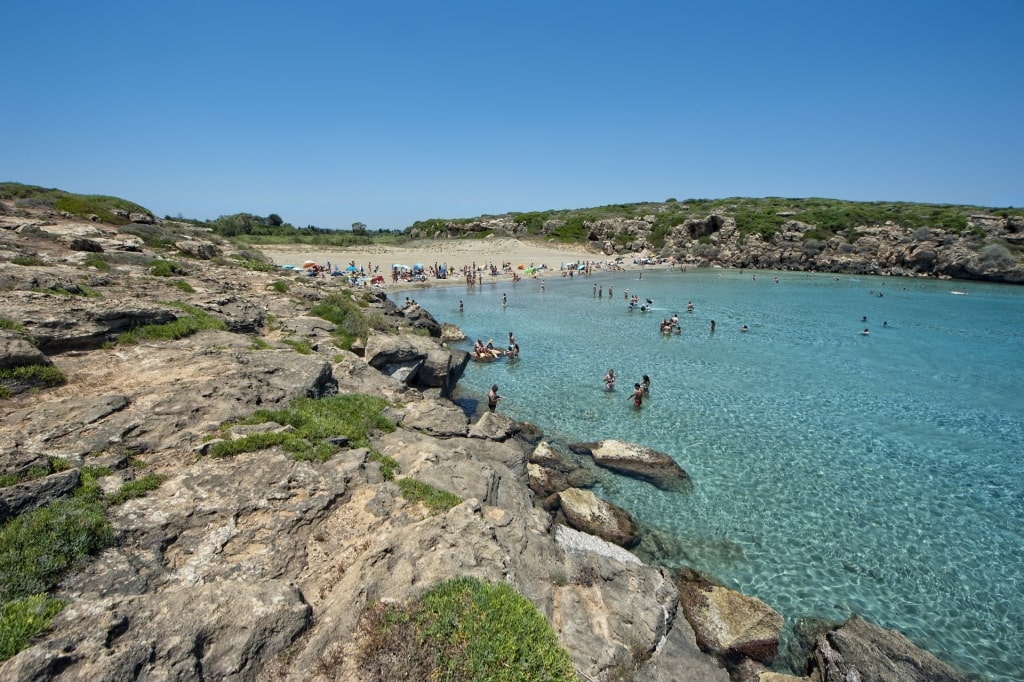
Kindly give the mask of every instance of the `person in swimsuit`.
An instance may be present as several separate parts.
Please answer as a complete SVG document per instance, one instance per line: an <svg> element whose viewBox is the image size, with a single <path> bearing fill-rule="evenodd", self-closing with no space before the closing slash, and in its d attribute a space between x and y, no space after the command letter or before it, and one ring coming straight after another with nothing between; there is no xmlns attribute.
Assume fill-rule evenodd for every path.
<svg viewBox="0 0 1024 682"><path fill-rule="evenodd" d="M650 380L649 376L645 374L642 378L641 386L644 394L649 396L650 390Z"/></svg>
<svg viewBox="0 0 1024 682"><path fill-rule="evenodd" d="M603 379L606 391L613 391L615 386L616 378L614 374L614 369L610 369Z"/></svg>
<svg viewBox="0 0 1024 682"><path fill-rule="evenodd" d="M640 409L642 405L643 399L643 389L639 383L635 383L634 387L634 391L630 397L633 401L636 409Z"/></svg>
<svg viewBox="0 0 1024 682"><path fill-rule="evenodd" d="M491 388L488 394L488 407L490 412L495 412L496 407L499 400L504 399L497 393L498 389L498 385L494 384Z"/></svg>

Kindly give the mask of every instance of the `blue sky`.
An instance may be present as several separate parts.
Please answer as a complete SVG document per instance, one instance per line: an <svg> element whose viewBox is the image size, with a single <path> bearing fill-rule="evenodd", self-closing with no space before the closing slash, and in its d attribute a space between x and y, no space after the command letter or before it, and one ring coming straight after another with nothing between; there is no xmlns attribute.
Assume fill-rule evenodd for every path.
<svg viewBox="0 0 1024 682"><path fill-rule="evenodd" d="M532 2L365 2L190 0L75 1L7 0L3 11L5 64L1 110L0 179L131 199L157 213L205 219L243 211L279 215L296 226L403 228L417 220L691 198L778 196L973 204L999 207L1024 205L1024 0L902 1Z"/></svg>

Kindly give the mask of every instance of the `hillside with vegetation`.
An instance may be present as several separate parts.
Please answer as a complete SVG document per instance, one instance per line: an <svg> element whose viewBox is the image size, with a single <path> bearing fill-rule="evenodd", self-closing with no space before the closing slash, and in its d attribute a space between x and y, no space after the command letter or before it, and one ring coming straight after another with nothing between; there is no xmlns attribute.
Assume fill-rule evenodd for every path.
<svg viewBox="0 0 1024 682"><path fill-rule="evenodd" d="M404 243L416 239L473 239L497 236L585 244L598 256L641 255L669 259L682 265L752 268L908 276L928 276L1024 283L1024 208L900 202L856 202L822 198L744 198L667 200L587 208L522 212L464 218L420 220L402 230L371 230L359 221L346 230L294 226L276 214L238 213L205 220L166 216L162 220L140 205L112 196L78 194L16 183L0 183L0 198L19 208L47 208L61 215L114 224L150 242L162 240L161 223L189 225L248 246L295 244L328 248Z"/></svg>

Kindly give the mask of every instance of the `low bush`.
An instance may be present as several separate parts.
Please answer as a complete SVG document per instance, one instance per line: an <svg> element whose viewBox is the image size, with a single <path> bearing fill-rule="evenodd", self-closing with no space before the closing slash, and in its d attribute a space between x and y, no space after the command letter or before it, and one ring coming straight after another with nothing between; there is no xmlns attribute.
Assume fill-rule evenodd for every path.
<svg viewBox="0 0 1024 682"><path fill-rule="evenodd" d="M332 395L321 399L301 398L293 400L287 408L276 410L259 410L239 424L254 424L272 422L293 427L292 431L259 433L232 440L213 444L209 451L210 457L226 457L276 446L280 446L299 460L327 460L338 448L326 440L338 436L347 437L352 447L371 447L370 434L375 430L390 432L396 428L394 423L380 415L388 403L385 399L359 394Z"/></svg>
<svg viewBox="0 0 1024 682"><path fill-rule="evenodd" d="M153 260L149 265L152 276L167 277L186 274L184 269L178 262L161 259Z"/></svg>
<svg viewBox="0 0 1024 682"><path fill-rule="evenodd" d="M366 610L360 620L360 629L364 635L358 657L360 664L375 679L427 679L492 682L508 680L524 681L574 682L577 678L569 655L560 645L549 623L531 602L504 583L492 584L476 578L459 577L439 584L407 606L378 603Z"/></svg>
<svg viewBox="0 0 1024 682"><path fill-rule="evenodd" d="M460 497L450 492L438 489L428 484L412 478L403 478L398 481L398 485L404 498L411 502L421 502L429 509L434 512L446 511L462 502Z"/></svg>
<svg viewBox="0 0 1024 682"><path fill-rule="evenodd" d="M107 502L111 505L119 505L131 499L145 496L146 493L157 488L166 480L166 476L161 474L151 473L134 480L125 483L112 495L107 498Z"/></svg>
<svg viewBox="0 0 1024 682"><path fill-rule="evenodd" d="M137 343L146 340L157 340L168 341L183 338L199 331L207 329L226 330L227 326L223 321L198 308L179 302L167 303L182 310L187 314L171 322L160 324L145 325L122 333L118 337L117 342L125 345Z"/></svg>

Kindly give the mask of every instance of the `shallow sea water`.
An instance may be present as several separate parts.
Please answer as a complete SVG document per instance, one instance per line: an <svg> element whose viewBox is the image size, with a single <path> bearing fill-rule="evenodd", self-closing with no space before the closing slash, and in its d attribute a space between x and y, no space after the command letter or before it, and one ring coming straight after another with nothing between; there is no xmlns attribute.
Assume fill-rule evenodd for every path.
<svg viewBox="0 0 1024 682"><path fill-rule="evenodd" d="M784 616L788 629L804 616L841 620L856 612L887 628L894 628L968 674L998 680L1024 680L1024 489L1024 288L978 283L761 271L693 270L604 273L568 279L551 270L541 288L539 279L417 291L415 298L439 320L456 323L470 336L503 346L512 330L523 349L520 362L471 363L460 383L460 402L471 405L495 382L504 396L499 411L540 425L554 444L616 437L668 452L694 478L693 492L675 495L619 476L603 479L599 493L680 542L671 562L691 565L767 602ZM637 412L627 397L644 373L652 378L651 399ZM627 311L625 290L654 301L652 312ZM662 336L657 323L678 313L683 334ZM611 366L619 378L616 392L604 392L601 379Z"/></svg>

